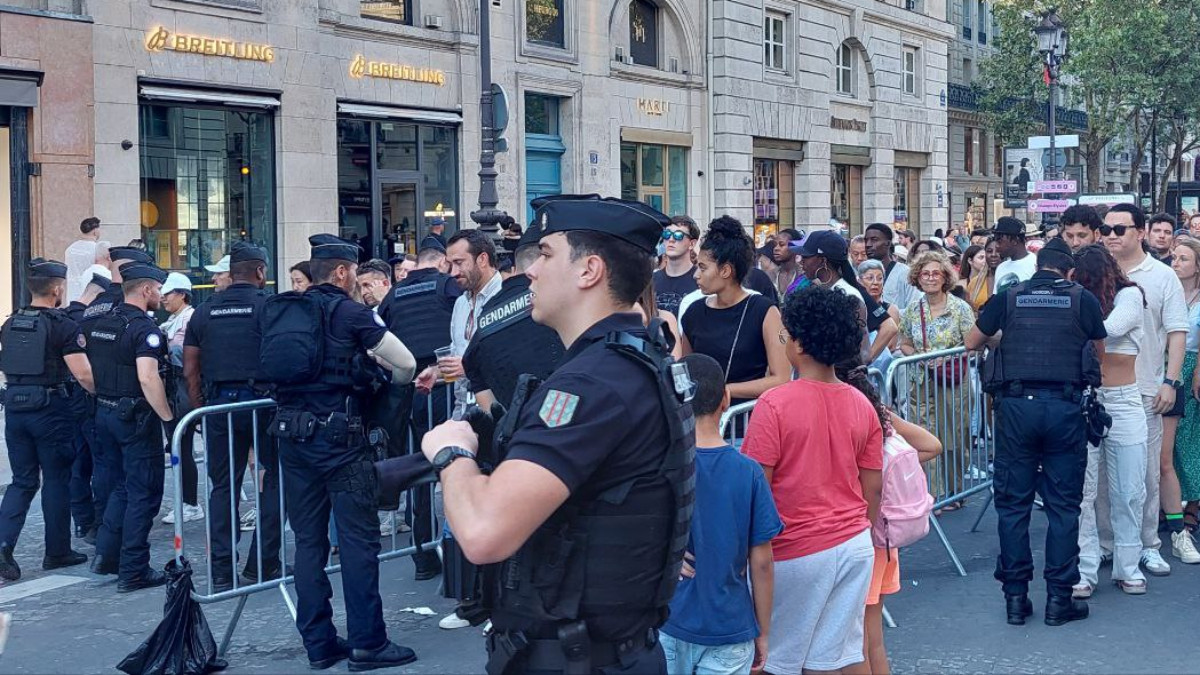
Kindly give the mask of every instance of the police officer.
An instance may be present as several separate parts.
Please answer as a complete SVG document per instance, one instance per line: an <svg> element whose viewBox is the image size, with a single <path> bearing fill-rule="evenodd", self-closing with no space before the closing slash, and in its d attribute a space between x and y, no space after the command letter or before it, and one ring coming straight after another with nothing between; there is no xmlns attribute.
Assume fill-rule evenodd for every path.
<svg viewBox="0 0 1200 675"><path fill-rule="evenodd" d="M109 248L110 258L109 269L112 278L107 289L97 295L84 311L80 321L80 326L85 336L90 327L90 323L94 321L121 305L124 301L122 287L123 277L120 269L131 263L153 264L153 260L147 252L138 248L125 246Z"/></svg>
<svg viewBox="0 0 1200 675"><path fill-rule="evenodd" d="M92 447L95 437L95 419L91 395L76 382L68 384L71 394L71 406L75 416L76 425L74 433L75 459L72 469L70 489L72 516L75 522L75 536L94 546L99 525L102 519L104 505L95 498L92 483L94 472ZM87 308L100 294L109 289L110 282L107 276L94 273L79 299L71 302L65 310L67 316L78 324L82 324L83 314Z"/></svg>
<svg viewBox="0 0 1200 675"><path fill-rule="evenodd" d="M694 419L678 388L687 389L686 368L671 364L663 335L650 335L634 305L650 280L652 257L668 218L641 203L593 196L549 198L536 202L536 221L542 226L541 257L527 270L534 296L533 319L554 329L568 348L560 367L524 401L515 399L499 428L503 459L490 475L484 475L474 460L479 441L466 422L449 421L425 435L422 450L440 474L447 517L466 556L476 564L500 563L489 586L493 631L488 641L488 672L666 672L656 633L674 591L688 534L693 495Z"/></svg>
<svg viewBox="0 0 1200 675"><path fill-rule="evenodd" d="M230 252L231 285L199 306L189 322L184 341L184 375L192 408L260 399L266 395L256 391L255 374L259 364L261 337L258 323L266 297L267 251L246 242L234 242ZM280 519L277 451L268 433L269 415L247 411L208 421L205 459L211 484L210 502L210 549L213 589L219 592L232 588L235 568L231 537L239 518L240 499L233 499L234 511L229 508L231 491L236 493L242 485L250 451L254 447L257 468L264 470L257 522L263 545L261 578L258 567L258 534L253 535L242 576L245 583L256 583L260 580L280 577ZM230 434L233 438L232 482L229 454Z"/></svg>
<svg viewBox="0 0 1200 675"><path fill-rule="evenodd" d="M283 472L287 514L296 538L295 576L297 595L297 621L312 669L325 669L349 657L351 671L398 666L417 659L412 650L388 641L378 586L379 523L376 510L374 470L368 456L362 425L363 402L355 395L355 384L375 378L367 351L391 366L394 382L411 382L415 367L411 353L370 309L349 299L355 287L359 246L332 235L310 236L313 285L301 297L283 293L264 304L261 373L279 383L302 359L274 348L276 338L310 334L323 342L316 380L278 385L276 395L279 406L271 431L279 439L279 456ZM338 637L332 619L331 588L324 568L330 553L328 529L331 510L337 526L341 561L346 572L341 575L347 615L348 641ZM287 311L287 304L300 308L315 303L320 307L316 325L292 325L301 317L314 314Z"/></svg>
<svg viewBox="0 0 1200 675"><path fill-rule="evenodd" d="M149 532L161 505L164 481L164 425L169 433L174 422L163 379L167 350L165 337L147 313L161 308L161 288L166 279L166 272L150 264L134 263L121 267L123 303L92 322L85 335L89 361L93 364L96 389L97 447L101 449L110 489L91 567L95 574L118 574L118 592L124 593L165 584L165 574L150 567Z"/></svg>
<svg viewBox="0 0 1200 675"><path fill-rule="evenodd" d="M414 354L418 373L436 365L435 350L450 343L452 313L456 301L463 291L451 275L445 273L445 247L435 239L430 239L418 254L417 268L408 273L404 280L395 284L391 293L379 308L379 314L389 328ZM407 396L411 413L411 426L415 447L419 447L424 432L447 419L448 386L443 383L437 385L427 394L414 392L414 387L408 387ZM415 490L412 510L414 543L423 544L433 540L430 490L422 488ZM436 550L417 551L413 556L416 580L432 579L441 572L442 566Z"/></svg>
<svg viewBox="0 0 1200 675"><path fill-rule="evenodd" d="M1035 490L1042 496L1048 521L1044 573L1048 595L1044 621L1052 627L1088 617L1088 604L1072 598L1072 586L1078 582L1078 529L1087 455L1087 429L1081 401L1088 386L1099 386L1097 355L1106 336L1100 304L1090 292L1063 277L1075 266L1068 245L1060 239L1051 239L1037 255L1038 270L1029 281L1020 282L988 300L966 341L967 349L980 349L990 337L1000 332L999 344L990 356L988 386L996 395L995 503L1001 548L994 577L1002 583L1007 603L1007 623L1022 626L1033 611L1027 592L1034 573L1028 530Z"/></svg>
<svg viewBox="0 0 1200 675"><path fill-rule="evenodd" d="M88 557L71 549L70 510L70 482L74 453L75 418L68 387L71 378L86 390L93 390L92 372L84 350L84 341L77 324L59 309L66 291L67 266L62 263L36 258L29 262L27 280L33 301L13 315L0 328L0 368L8 383L1 397L6 411L5 436L13 477L0 505L0 577L11 582L20 578L21 571L12 554L24 524L28 510L42 479L42 506L45 530L45 554L42 568L50 570L82 564Z"/></svg>
<svg viewBox="0 0 1200 675"><path fill-rule="evenodd" d="M505 276L499 293L488 301L481 311L477 329L463 357L464 368L479 407L489 410L493 401L506 405L512 400L519 376L526 373L543 380L553 371L564 351L561 339L553 329L535 322L532 317L533 302L530 281L525 272L539 257L540 228L535 223L525 230L513 254L511 270L501 273Z"/></svg>

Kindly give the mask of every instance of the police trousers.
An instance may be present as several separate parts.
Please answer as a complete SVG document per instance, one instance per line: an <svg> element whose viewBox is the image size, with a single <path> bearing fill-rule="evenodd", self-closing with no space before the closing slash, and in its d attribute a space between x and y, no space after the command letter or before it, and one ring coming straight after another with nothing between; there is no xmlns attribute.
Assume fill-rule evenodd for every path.
<svg viewBox="0 0 1200 675"><path fill-rule="evenodd" d="M106 474L110 487L102 523L97 536L96 553L110 559L120 558L119 580L132 581L142 578L150 571L150 556L149 535L154 519L161 507L165 477L164 458L164 442L161 422L155 413L147 408L136 412L130 420L121 420L115 408L101 400L97 401L97 444L102 447Z"/></svg>
<svg viewBox="0 0 1200 675"><path fill-rule="evenodd" d="M94 464L91 447L95 444L95 418L91 397L79 385L74 385L69 399L75 423L73 439L75 450L75 458L72 466L70 484L70 510L77 530L83 533L98 525L103 515L103 506L96 498L93 484L98 475Z"/></svg>
<svg viewBox="0 0 1200 675"><path fill-rule="evenodd" d="M240 540L240 495L251 449L255 450L256 473L262 472L261 488L258 475L253 476L254 489L259 492L256 529L261 530L263 567L266 572L278 568L281 532L278 471L278 458L275 438L266 433L270 423L270 413L264 410L210 416L204 426L206 467L210 481L209 514L211 526L211 554L214 578L222 580L231 578L234 573L234 552ZM218 387L207 404L214 405L259 399L249 387ZM247 557L247 569L257 569L259 535L257 531L252 537Z"/></svg>
<svg viewBox="0 0 1200 675"><path fill-rule="evenodd" d="M1078 579L1078 532L1087 456L1086 425L1079 402L1064 399L1061 391L1027 391L1021 396L1005 396L997 398L996 449L994 464L994 487L1000 545L995 578L1002 583L1005 594L1025 594L1033 577L1033 562L1029 539L1029 527L1035 491L1041 494L1048 522L1043 573L1049 595L1069 597Z"/></svg>
<svg viewBox="0 0 1200 675"><path fill-rule="evenodd" d="M7 489L0 504L0 546L14 548L25 523L29 508L40 487L45 533L45 552L47 556L62 556L71 553L70 506L70 477L75 455L74 437L75 423L69 400L59 395L52 394L48 405L37 411L20 412L8 410L5 417L5 437L12 474L12 483Z"/></svg>
<svg viewBox="0 0 1200 675"><path fill-rule="evenodd" d="M359 489L349 489L342 477L346 467L357 462L346 446L332 443L321 429L313 437L303 442L287 438L278 439L287 516L295 536L294 575L298 599L296 623L310 660L326 658L336 650L336 630L332 620L332 588L325 569L330 553L328 527L331 512L337 525L342 572L341 577L349 643L354 649L377 649L387 641L379 588L379 555L381 548L375 490L364 483ZM348 458L339 466L310 461L315 456ZM374 478L372 466L368 474Z"/></svg>

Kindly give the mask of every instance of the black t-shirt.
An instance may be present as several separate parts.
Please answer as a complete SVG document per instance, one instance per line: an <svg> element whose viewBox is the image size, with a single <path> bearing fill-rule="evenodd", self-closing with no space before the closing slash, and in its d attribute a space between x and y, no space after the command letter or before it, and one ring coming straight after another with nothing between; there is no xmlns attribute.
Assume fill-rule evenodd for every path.
<svg viewBox="0 0 1200 675"><path fill-rule="evenodd" d="M767 273L756 267L750 269L742 283L743 287L756 291L768 299L773 304L779 304L780 299L778 291Z"/></svg>
<svg viewBox="0 0 1200 675"><path fill-rule="evenodd" d="M653 275L653 281L656 303L659 309L669 312L677 316L682 299L689 294L696 291L698 287L694 277L697 268L694 266L684 274L679 276L669 276L665 269L656 270Z"/></svg>
<svg viewBox="0 0 1200 675"><path fill-rule="evenodd" d="M980 311L976 326L984 335L992 336L1003 328L1007 320L1007 296L1010 290L991 296ZM1081 326L1088 339L1099 340L1108 336L1103 324L1104 315L1098 299L1090 292L1085 289L1081 294L1080 321ZM1046 271L1037 271L1031 280L1048 279L1061 279L1060 275Z"/></svg>
<svg viewBox="0 0 1200 675"><path fill-rule="evenodd" d="M775 304L763 295L749 294L745 300L729 308L719 309L709 307L705 300L697 300L688 307L683 323L684 331L693 352L711 356L726 372L726 383L735 383L751 381L766 376L768 369L768 357L762 334L763 325L767 314Z"/></svg>

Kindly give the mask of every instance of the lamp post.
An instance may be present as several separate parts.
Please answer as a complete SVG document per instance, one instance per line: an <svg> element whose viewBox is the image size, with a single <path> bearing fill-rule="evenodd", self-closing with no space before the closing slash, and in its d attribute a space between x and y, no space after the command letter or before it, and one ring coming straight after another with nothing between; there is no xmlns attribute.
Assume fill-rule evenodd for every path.
<svg viewBox="0 0 1200 675"><path fill-rule="evenodd" d="M495 240L499 235L498 223L508 215L497 207L499 201L496 185L497 171L495 167L496 138L491 71L490 40L490 24L489 11L492 0L480 0L479 26L480 30L480 81L481 91L480 104L481 138L480 168L478 175L480 180L479 209L469 214L472 220L479 228Z"/></svg>
<svg viewBox="0 0 1200 675"><path fill-rule="evenodd" d="M1057 9L1050 9L1041 19L1033 31L1037 41L1038 51L1042 56L1044 68L1044 78L1049 87L1048 121L1050 142L1049 147L1050 157L1046 180L1057 180L1056 133L1056 111L1055 100L1059 82L1060 66L1066 60L1068 45L1068 32L1057 13Z"/></svg>

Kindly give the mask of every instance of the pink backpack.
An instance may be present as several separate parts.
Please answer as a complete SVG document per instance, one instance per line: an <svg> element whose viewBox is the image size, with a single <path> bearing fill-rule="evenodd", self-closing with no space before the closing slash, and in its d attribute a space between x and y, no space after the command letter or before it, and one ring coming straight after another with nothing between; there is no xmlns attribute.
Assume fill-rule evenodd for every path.
<svg viewBox="0 0 1200 675"><path fill-rule="evenodd" d="M917 451L899 433L892 432L886 438L883 449L882 487L879 514L872 528L873 545L883 548L897 548L910 545L927 535L929 528L928 520L934 501L928 490L926 475L920 463Z"/></svg>

